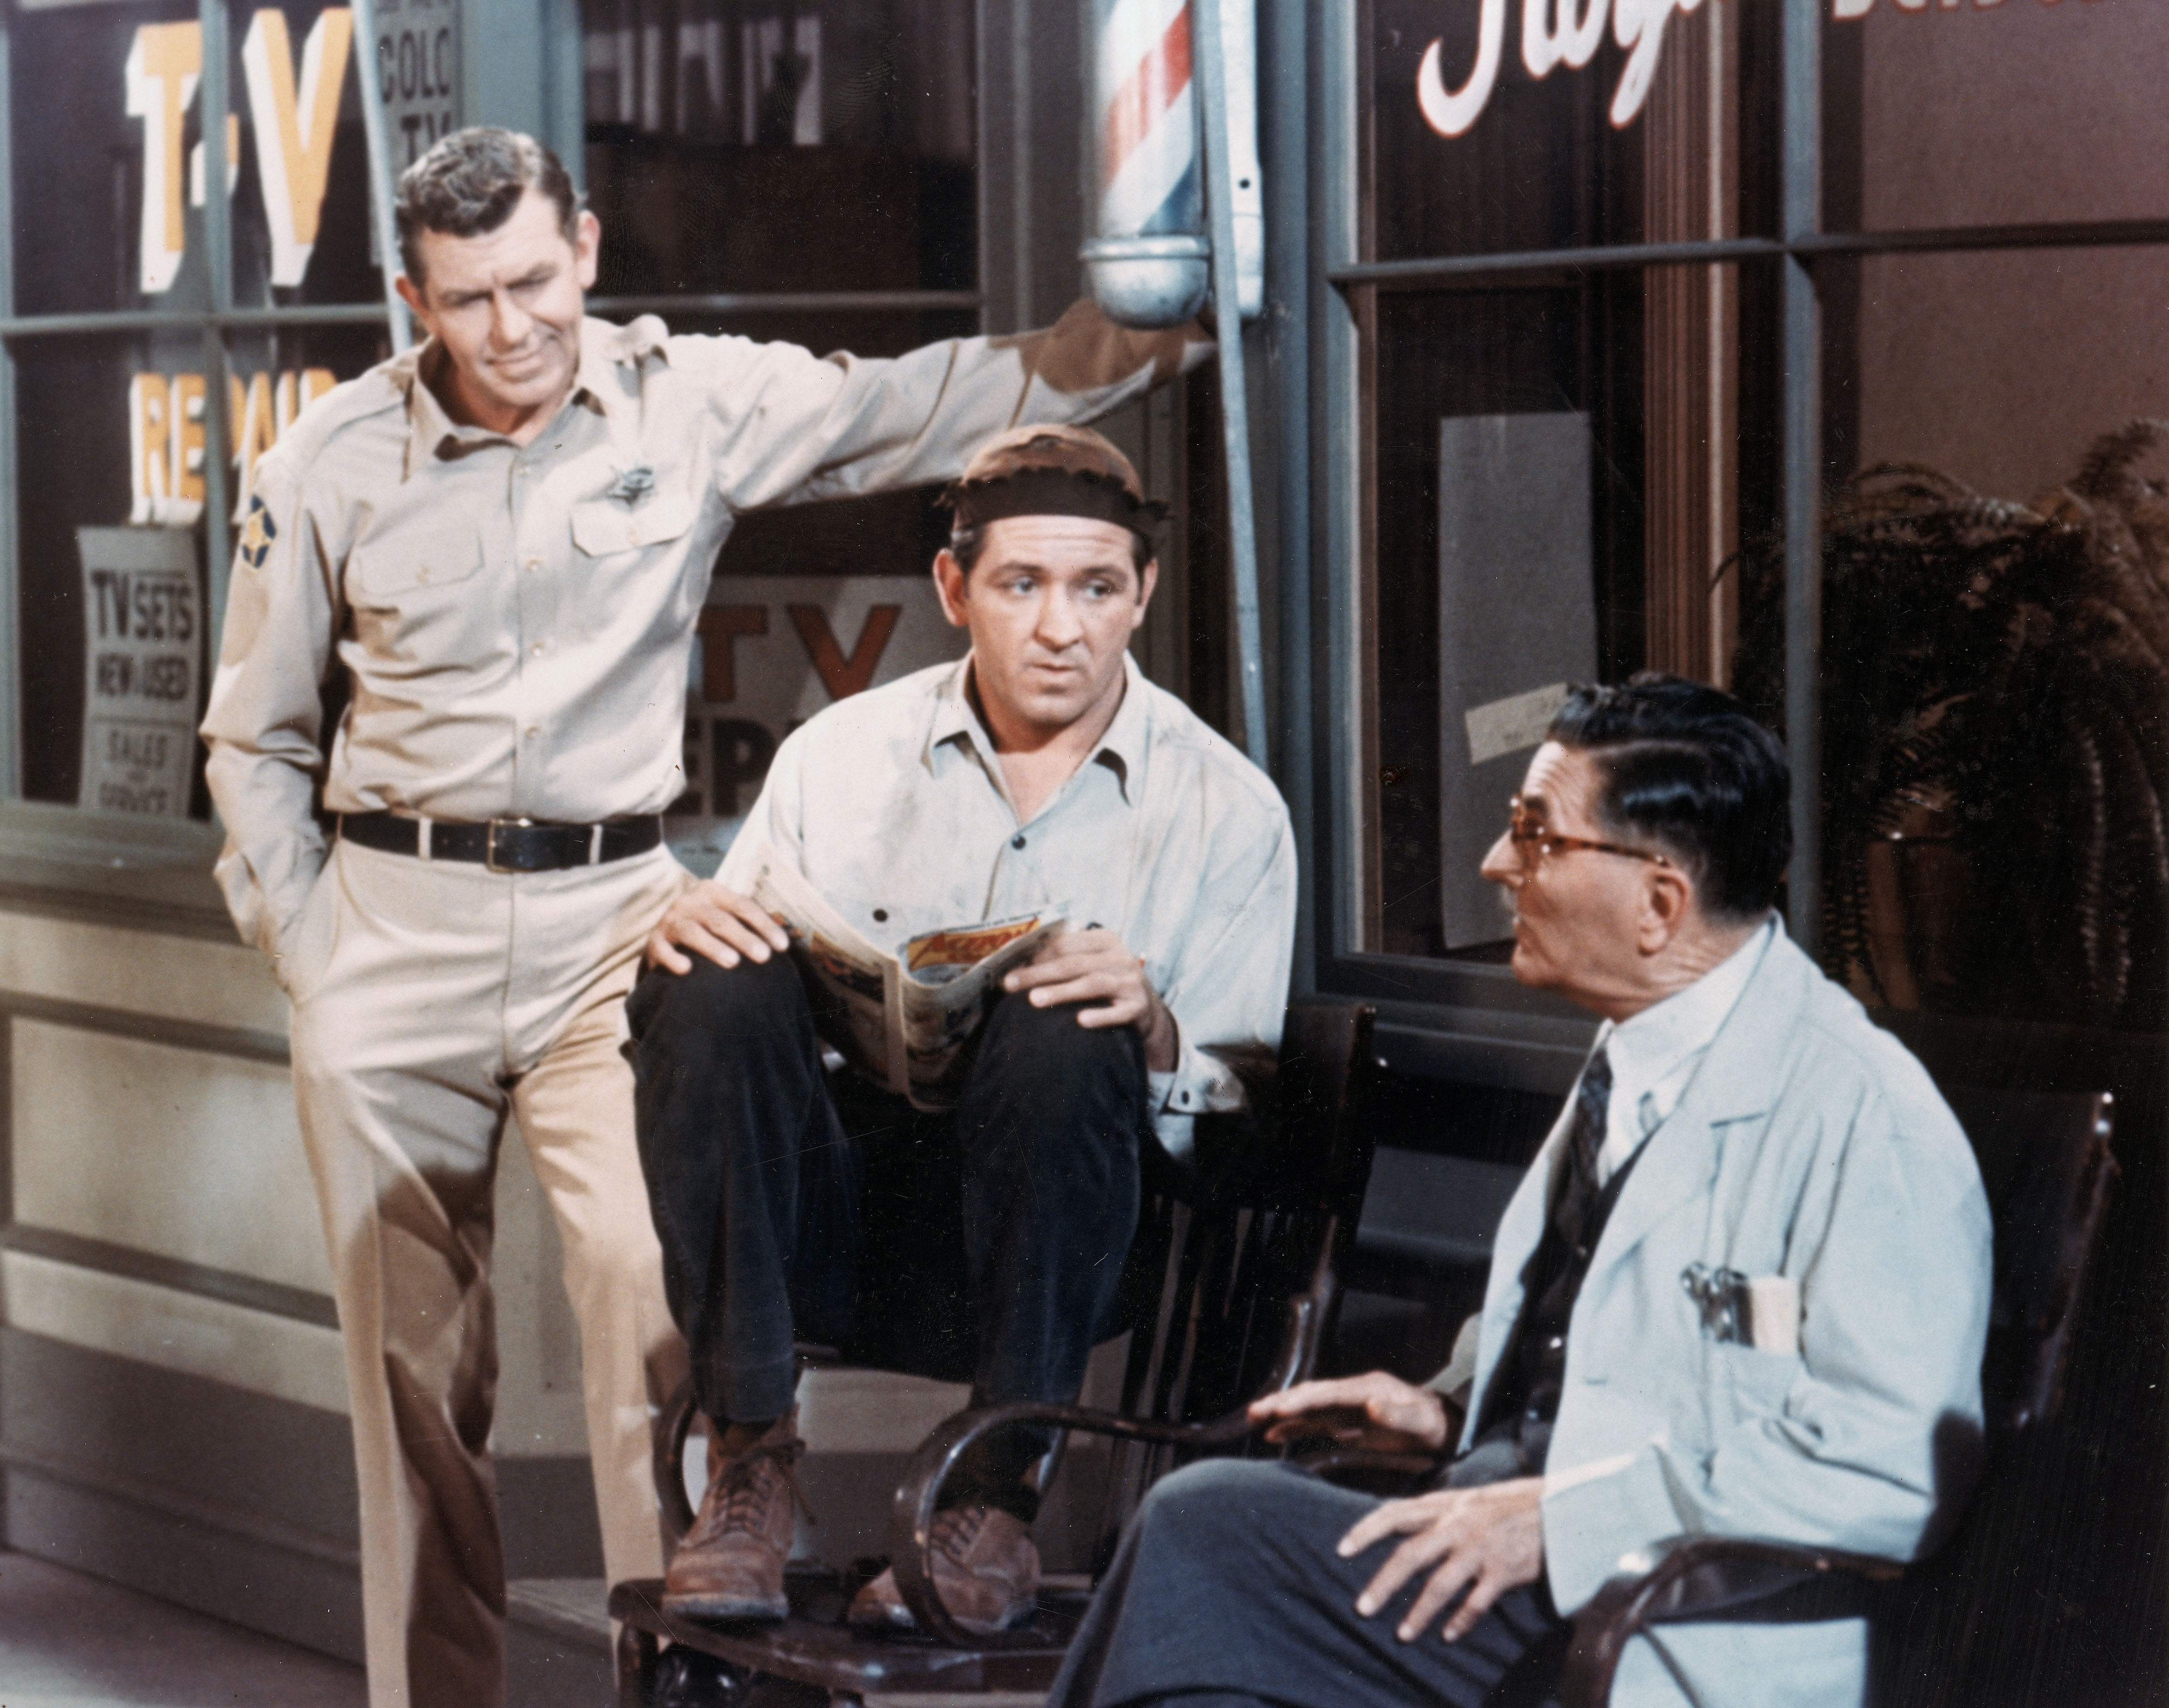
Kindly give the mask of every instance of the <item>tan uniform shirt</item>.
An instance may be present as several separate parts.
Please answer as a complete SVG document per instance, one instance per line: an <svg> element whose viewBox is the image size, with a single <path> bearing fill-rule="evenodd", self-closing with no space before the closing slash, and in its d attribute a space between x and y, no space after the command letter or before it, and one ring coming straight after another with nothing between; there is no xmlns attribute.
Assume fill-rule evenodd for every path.
<svg viewBox="0 0 2169 1708"><path fill-rule="evenodd" d="M1179 1156L1190 1150L1195 1115L1240 1107L1244 1092L1228 1062L1231 1053L1277 1046L1287 993L1296 909L1296 860L1288 813L1269 779L1174 697L1148 681L1128 659L1124 701L1095 750L1029 822L1020 822L987 731L963 691L969 660L932 667L825 709L781 744L760 794L717 875L727 886L748 893L770 850L807 878L848 923L887 952L922 931L1061 907L1074 926L1103 926L1136 953L1176 1020L1180 1047L1174 1071L1150 1076L1154 1123L1163 1145Z"/></svg>
<svg viewBox="0 0 2169 1708"><path fill-rule="evenodd" d="M561 411L530 445L451 422L426 382L442 353L429 344L337 388L304 414L260 462L237 556L219 664L205 724L211 788L228 833L216 874L244 937L278 952L324 858L312 798L319 776L326 809L474 821L504 815L576 823L660 811L678 796L690 638L717 554L738 511L952 478L979 441L1018 421L1088 419L1138 395L1210 349L1181 334L1127 334L1082 303L1043 334L941 342L893 360L864 360L732 337L671 337L653 317L622 327L587 321L575 387ZM353 681L352 701L324 764L318 696L334 650Z"/></svg>

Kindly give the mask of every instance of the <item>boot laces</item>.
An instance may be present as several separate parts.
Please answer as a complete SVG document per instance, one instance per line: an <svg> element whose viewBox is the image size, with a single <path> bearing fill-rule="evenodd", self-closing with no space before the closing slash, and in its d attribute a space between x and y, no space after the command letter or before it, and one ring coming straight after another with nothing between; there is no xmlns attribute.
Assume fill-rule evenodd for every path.
<svg viewBox="0 0 2169 1708"><path fill-rule="evenodd" d="M738 1532L765 1533L775 1500L781 1494L812 1519L813 1516L797 1475L796 1465L806 1449L803 1440L795 1438L758 1445L726 1460L719 1469L717 1484L703 1504L704 1516L711 1515L711 1522L703 1528L719 1536Z"/></svg>

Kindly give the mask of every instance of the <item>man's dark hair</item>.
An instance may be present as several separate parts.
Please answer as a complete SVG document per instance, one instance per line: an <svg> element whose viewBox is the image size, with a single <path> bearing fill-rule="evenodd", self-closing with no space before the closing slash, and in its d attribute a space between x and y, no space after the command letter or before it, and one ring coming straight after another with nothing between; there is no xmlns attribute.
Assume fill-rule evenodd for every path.
<svg viewBox="0 0 2169 1708"><path fill-rule="evenodd" d="M1757 917L1772 905L1792 851L1789 765L1777 738L1729 693L1674 675L1644 672L1623 685L1575 688L1549 726L1548 739L1591 755L1601 779L1596 813L1609 835L1646 837L1677 861L1693 879L1703 910L1716 918L1738 921Z"/></svg>
<svg viewBox="0 0 2169 1708"><path fill-rule="evenodd" d="M490 125L459 130L442 138L401 175L394 207L402 267L418 286L424 280L419 239L424 231L465 238L493 232L509 220L529 188L538 189L555 204L561 229L568 242L576 242L580 200L563 165L552 151L526 135Z"/></svg>

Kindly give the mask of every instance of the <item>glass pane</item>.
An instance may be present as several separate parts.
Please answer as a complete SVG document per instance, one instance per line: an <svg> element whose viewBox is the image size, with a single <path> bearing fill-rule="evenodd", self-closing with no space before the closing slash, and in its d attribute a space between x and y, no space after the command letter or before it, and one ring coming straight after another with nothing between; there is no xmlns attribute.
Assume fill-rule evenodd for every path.
<svg viewBox="0 0 2169 1708"><path fill-rule="evenodd" d="M1708 240L1767 227L1767 216L1742 210L1764 202L1740 170L1741 113L1767 115L1771 105L1752 78L1767 9L1711 4L1625 51L1610 28L1607 1L1523 7L1494 0L1446 8L1433 0L1370 0L1362 42L1368 55L1362 120L1372 193L1366 254L1380 261L1628 243ZM1554 48L1540 34L1554 11L1583 24ZM1525 41L1524 11L1537 19L1538 40Z"/></svg>
<svg viewBox="0 0 2169 1708"><path fill-rule="evenodd" d="M2169 363L2159 332L2163 248L1876 258L1860 269L1851 348L1825 349L1833 397L1851 412L1863 474L1834 499L1825 526L1824 751L1826 964L1873 1002L2070 1023L2160 1030L2169 1017L2169 861L2163 831L2169 773L2169 455L2159 423ZM1782 691L1780 591L1764 552L1744 591L1739 685L1773 712Z"/></svg>
<svg viewBox="0 0 2169 1708"><path fill-rule="evenodd" d="M1740 319L1740 281L1731 268L1682 268L1598 276L1579 286L1380 295L1375 301L1375 398L1371 422L1375 755L1368 790L1376 810L1362 942L1388 954L1505 958L1506 912L1476 870L1565 684L1620 678L1647 665L1716 680L1729 653L1730 595L1711 579L1740 536L1740 494L1767 488L1767 434L1743 430L1742 380L1727 334Z"/></svg>
<svg viewBox="0 0 2169 1708"><path fill-rule="evenodd" d="M2169 32L2158 0L2092 0L2081 5L1927 3L1927 0L1839 0L1838 11L1863 13L1825 24L1825 223L1833 231L2169 218Z"/></svg>
<svg viewBox="0 0 2169 1708"><path fill-rule="evenodd" d="M972 288L976 275L973 7L967 0L899 0L893 5L735 3L735 0L588 0L584 8L589 199L604 227L600 294Z"/></svg>
<svg viewBox="0 0 2169 1708"><path fill-rule="evenodd" d="M215 447L203 339L195 333L40 339L17 346L20 648L18 704L23 708L24 794L29 798L150 816L208 815L194 727L200 715L210 649L200 525ZM311 398L376 360L378 332L336 327L237 339L226 399L226 490L237 520L244 510L248 469Z"/></svg>
<svg viewBox="0 0 2169 1708"><path fill-rule="evenodd" d="M229 88L237 147L231 157L234 301L241 306L380 302L383 286L373 254L366 147L357 79L360 61L350 9L301 0L274 6L246 0L231 8ZM403 108L391 115L395 151L404 149L398 129ZM428 35L449 45L456 32L443 27ZM409 6L386 9L397 15L428 10Z"/></svg>
<svg viewBox="0 0 2169 1708"><path fill-rule="evenodd" d="M26 10L12 23L15 71L10 157L17 207L35 221L16 246L17 309L23 313L202 309L211 302L205 243L202 32L193 4L159 3ZM230 17L228 200L232 220L234 301L242 307L376 301L381 286L370 256L365 163L349 10L345 7L237 7Z"/></svg>
<svg viewBox="0 0 2169 1708"><path fill-rule="evenodd" d="M15 12L8 21L13 67L9 164L19 223L14 246L15 307L23 314L200 307L210 302L199 205L189 193L187 167L199 139L195 88L200 68L200 34L190 0L158 0L157 3Z"/></svg>

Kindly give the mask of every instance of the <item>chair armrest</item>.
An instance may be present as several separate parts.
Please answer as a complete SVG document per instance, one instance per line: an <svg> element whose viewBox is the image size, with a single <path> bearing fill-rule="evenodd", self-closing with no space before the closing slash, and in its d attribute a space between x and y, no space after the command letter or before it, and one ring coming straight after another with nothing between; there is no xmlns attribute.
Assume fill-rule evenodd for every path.
<svg viewBox="0 0 2169 1708"><path fill-rule="evenodd" d="M1044 1426L1157 1444L1208 1449L1238 1445L1254 1433L1243 1410L1202 1423L1160 1422L1086 1407L1047 1403L1022 1403L967 1410L946 1418L918 1448L897 1491L889 1529L889 1552L900 1595L924 1631L954 1646L982 1648L1004 1647L1002 1638L972 1635L956 1624L939 1599L929 1575L932 1524L941 1487L970 1444L995 1429L1021 1425ZM1043 1643L1044 1637L1024 1631L1013 1639L1019 1643Z"/></svg>
<svg viewBox="0 0 2169 1708"><path fill-rule="evenodd" d="M1904 1575L1902 1563L1885 1558L1752 1539L1683 1535L1658 1545L1635 1561L1644 1568L1612 1576L1572 1619L1573 1634L1561 1678L1560 1708L1607 1708L1617 1665L1628 1643L1649 1624L1718 1615L1836 1574L1865 1583L1891 1583Z"/></svg>
<svg viewBox="0 0 2169 1708"><path fill-rule="evenodd" d="M700 1413L691 1380L683 1381L665 1404L654 1425L651 1440L651 1471L660 1515L671 1549L674 1549L694 1524L696 1516L688 1496L684 1478L683 1457L692 1425Z"/></svg>

